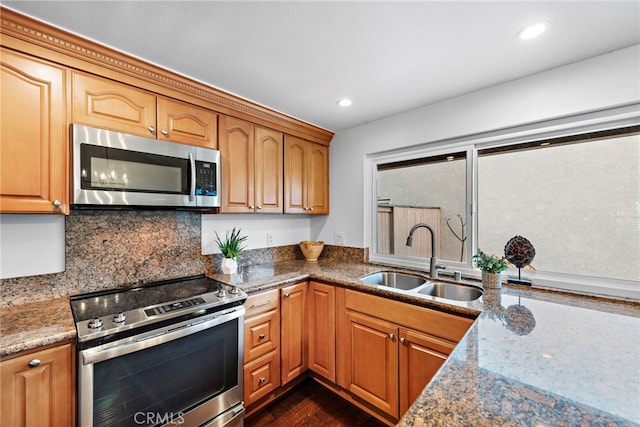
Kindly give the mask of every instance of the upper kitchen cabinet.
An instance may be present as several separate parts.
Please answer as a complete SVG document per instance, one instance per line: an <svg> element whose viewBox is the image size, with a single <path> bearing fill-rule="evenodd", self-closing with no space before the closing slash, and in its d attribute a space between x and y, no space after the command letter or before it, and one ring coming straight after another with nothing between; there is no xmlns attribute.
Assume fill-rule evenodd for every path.
<svg viewBox="0 0 640 427"><path fill-rule="evenodd" d="M1 49L0 62L1 73L0 108L1 121L0 142L0 213L69 213L68 174L68 160L65 93L66 70L53 64L5 49Z"/></svg>
<svg viewBox="0 0 640 427"><path fill-rule="evenodd" d="M292 136L286 134L285 141L284 186L285 192L284 213L329 214L329 150L328 146L323 145Z"/></svg>
<svg viewBox="0 0 640 427"><path fill-rule="evenodd" d="M83 73L73 72L72 122L138 135L209 148L217 148L217 114L213 111L151 93L125 84Z"/></svg>
<svg viewBox="0 0 640 427"><path fill-rule="evenodd" d="M261 127L248 122L231 117L221 115L219 126L219 140L222 163L221 168L221 179L223 184L221 212L232 213L283 213L283 134L277 131Z"/></svg>

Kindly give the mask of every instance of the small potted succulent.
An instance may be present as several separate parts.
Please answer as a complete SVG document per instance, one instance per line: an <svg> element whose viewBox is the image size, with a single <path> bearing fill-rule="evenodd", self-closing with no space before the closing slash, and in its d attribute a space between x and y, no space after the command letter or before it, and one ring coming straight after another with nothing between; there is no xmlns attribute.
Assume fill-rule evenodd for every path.
<svg viewBox="0 0 640 427"><path fill-rule="evenodd" d="M474 263L482 272L482 279L483 287L488 288L500 288L502 282L501 277L501 273L509 268L509 262L503 257L499 257L495 255L489 255L485 253L479 248L477 254L473 256Z"/></svg>
<svg viewBox="0 0 640 427"><path fill-rule="evenodd" d="M216 244L224 257L221 264L221 267L224 274L235 274L237 271L237 260L244 247L243 243L247 238L247 236L240 236L241 230L234 227L230 234L227 229L224 240L221 239L217 232L215 232L216 236Z"/></svg>

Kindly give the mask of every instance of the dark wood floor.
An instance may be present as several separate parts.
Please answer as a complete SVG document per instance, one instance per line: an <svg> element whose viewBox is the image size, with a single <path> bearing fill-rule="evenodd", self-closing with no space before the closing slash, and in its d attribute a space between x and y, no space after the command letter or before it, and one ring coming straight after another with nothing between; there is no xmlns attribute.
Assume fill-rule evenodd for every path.
<svg viewBox="0 0 640 427"><path fill-rule="evenodd" d="M330 426L335 427L355 427L359 426L366 427L383 427L384 424L314 381L309 377L285 395L245 419L245 427L272 426L295 427L299 426L310 427Z"/></svg>

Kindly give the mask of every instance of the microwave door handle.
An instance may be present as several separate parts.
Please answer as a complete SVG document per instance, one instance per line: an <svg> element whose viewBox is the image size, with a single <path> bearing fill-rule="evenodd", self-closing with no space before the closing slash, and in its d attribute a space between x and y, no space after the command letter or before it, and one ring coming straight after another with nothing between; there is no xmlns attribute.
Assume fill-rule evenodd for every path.
<svg viewBox="0 0 640 427"><path fill-rule="evenodd" d="M193 201L195 198L196 175L196 167L193 152L189 152L188 156L189 158L190 179L189 192L189 201Z"/></svg>

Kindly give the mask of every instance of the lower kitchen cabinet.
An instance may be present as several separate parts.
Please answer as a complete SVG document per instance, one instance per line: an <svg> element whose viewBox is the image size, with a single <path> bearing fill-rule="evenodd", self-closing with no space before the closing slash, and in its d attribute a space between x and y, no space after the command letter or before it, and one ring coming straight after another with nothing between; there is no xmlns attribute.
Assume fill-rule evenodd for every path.
<svg viewBox="0 0 640 427"><path fill-rule="evenodd" d="M296 378L306 371L308 367L307 345L307 280L293 285L285 287L280 290L281 300L281 383L283 386Z"/></svg>
<svg viewBox="0 0 640 427"><path fill-rule="evenodd" d="M244 399L248 415L284 392L287 385L307 371L308 367L307 318L307 290L308 284L306 280L278 289L274 289L250 295L245 304L246 309L244 335Z"/></svg>
<svg viewBox="0 0 640 427"><path fill-rule="evenodd" d="M406 412L421 393L426 385L439 369L448 357L455 347L455 343L416 331L400 327L399 332L399 374L400 416Z"/></svg>
<svg viewBox="0 0 640 427"><path fill-rule="evenodd" d="M69 427L75 424L74 409L74 392L73 369L74 352L71 343L3 360L0 364L0 380L1 384L0 403L1 412L0 417L0 425L5 426L19 427L23 426L34 427L46 426L55 427Z"/></svg>
<svg viewBox="0 0 640 427"><path fill-rule="evenodd" d="M261 398L267 395L280 386L280 326L279 289L275 289L250 295L245 303L246 309L244 331L244 400L247 407Z"/></svg>
<svg viewBox="0 0 640 427"><path fill-rule="evenodd" d="M339 298L338 311L344 310L345 315L338 314L339 323L337 345L340 364L337 377L338 384L360 399L368 403L374 411L381 412L397 421L412 404L474 321L466 318L351 290L341 290L345 296Z"/></svg>
<svg viewBox="0 0 640 427"><path fill-rule="evenodd" d="M312 281L309 283L308 298L308 339L309 369L332 382L336 382L336 290L334 286Z"/></svg>
<svg viewBox="0 0 640 427"><path fill-rule="evenodd" d="M347 324L346 331L348 338L345 348L345 356L348 364L345 368L348 374L346 388L356 396L368 402L393 417L398 419L398 349L397 326L389 322L359 313L348 311L346 315Z"/></svg>

